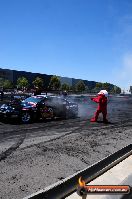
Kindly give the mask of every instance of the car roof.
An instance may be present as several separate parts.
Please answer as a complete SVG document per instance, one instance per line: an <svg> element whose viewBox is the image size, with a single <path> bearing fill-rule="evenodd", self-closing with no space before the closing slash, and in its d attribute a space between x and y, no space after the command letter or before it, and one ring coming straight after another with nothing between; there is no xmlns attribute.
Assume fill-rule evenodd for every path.
<svg viewBox="0 0 132 199"><path fill-rule="evenodd" d="M52 96L48 96L51 98L62 99L64 99L64 98L60 96L54 96L56 95Z"/></svg>
<svg viewBox="0 0 132 199"><path fill-rule="evenodd" d="M55 98L62 99L62 97L61 96L53 95L35 95L37 96L33 96L31 97L36 97L41 98L39 97L50 98Z"/></svg>
<svg viewBox="0 0 132 199"><path fill-rule="evenodd" d="M62 97L63 96L51 95L35 95L37 96L32 96L32 97L37 98L41 98L44 99L42 98L53 99L63 100L67 101L68 100Z"/></svg>
<svg viewBox="0 0 132 199"><path fill-rule="evenodd" d="M36 97L41 98L39 97L46 98L47 98L47 95L35 95L37 96L33 96L31 97Z"/></svg>
<svg viewBox="0 0 132 199"><path fill-rule="evenodd" d="M62 96L58 95L50 95L49 97L62 98Z"/></svg>

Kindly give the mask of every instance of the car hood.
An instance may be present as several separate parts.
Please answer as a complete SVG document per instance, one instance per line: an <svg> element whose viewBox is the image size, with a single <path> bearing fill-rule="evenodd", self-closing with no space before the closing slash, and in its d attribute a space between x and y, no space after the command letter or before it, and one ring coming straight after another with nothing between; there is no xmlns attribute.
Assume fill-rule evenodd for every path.
<svg viewBox="0 0 132 199"><path fill-rule="evenodd" d="M26 108L36 107L36 104L35 103L23 102L22 101L22 105L25 109Z"/></svg>
<svg viewBox="0 0 132 199"><path fill-rule="evenodd" d="M20 106L25 108L29 108L34 107L29 103L25 102L21 102L20 104L11 103L3 104L0 106L0 110L14 109L20 107Z"/></svg>

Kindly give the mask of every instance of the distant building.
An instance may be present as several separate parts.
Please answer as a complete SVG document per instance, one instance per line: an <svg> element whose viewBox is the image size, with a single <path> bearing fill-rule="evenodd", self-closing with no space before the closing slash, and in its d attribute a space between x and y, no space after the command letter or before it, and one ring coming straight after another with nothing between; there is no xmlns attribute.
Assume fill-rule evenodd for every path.
<svg viewBox="0 0 132 199"><path fill-rule="evenodd" d="M0 78L6 79L10 80L15 86L17 84L17 80L18 78L23 76L27 78L29 82L30 85L32 85L33 80L37 77L39 76L40 77L44 79L44 84L46 88L49 84L50 78L51 80L52 75L41 74L39 73L33 73L24 71L20 71L5 69L1 69L0 67Z"/></svg>
<svg viewBox="0 0 132 199"><path fill-rule="evenodd" d="M10 80L13 84L14 85L18 84L17 83L17 80L18 78L23 76L27 78L29 82L29 83L32 87L32 83L37 76L38 78L38 76L44 79L44 84L45 88L47 88L49 84L50 80L52 76L52 75L43 74L37 73L28 72L24 71L20 71L5 69L0 68L0 78L6 79ZM59 76L61 83L62 84L66 83L67 84L70 86L75 86L81 79L70 78L68 77L63 77ZM96 82L94 81L83 80L85 84L90 90L94 88L96 84ZM112 88L114 85L111 84Z"/></svg>
<svg viewBox="0 0 132 199"><path fill-rule="evenodd" d="M13 71L12 70L4 69L0 69L0 78L5 79L7 79L11 81L12 83L13 81Z"/></svg>

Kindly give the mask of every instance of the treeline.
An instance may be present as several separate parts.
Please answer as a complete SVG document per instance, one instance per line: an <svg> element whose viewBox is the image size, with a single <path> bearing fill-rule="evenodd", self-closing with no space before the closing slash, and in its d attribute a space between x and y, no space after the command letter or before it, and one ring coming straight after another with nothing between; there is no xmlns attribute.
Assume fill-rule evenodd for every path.
<svg viewBox="0 0 132 199"><path fill-rule="evenodd" d="M44 82L44 79L40 77L36 77L33 81L31 86L27 78L23 76L18 78L17 80L17 84L16 85L12 85L14 84L9 80L6 80L1 78L0 81L0 88L7 89L12 89L16 88L20 90L29 90L35 88L42 89L40 90L53 91L64 91L64 90L68 91L84 93L96 93L103 89L107 90L110 93L115 94L113 93L117 94L121 93L121 88L120 88L116 86L106 82L107 83L99 83L101 82L96 83L94 87L93 88L86 86L83 80L78 81L78 83L73 86L71 86L65 83L61 84L59 77L54 75L54 76L51 77L49 84L46 88Z"/></svg>

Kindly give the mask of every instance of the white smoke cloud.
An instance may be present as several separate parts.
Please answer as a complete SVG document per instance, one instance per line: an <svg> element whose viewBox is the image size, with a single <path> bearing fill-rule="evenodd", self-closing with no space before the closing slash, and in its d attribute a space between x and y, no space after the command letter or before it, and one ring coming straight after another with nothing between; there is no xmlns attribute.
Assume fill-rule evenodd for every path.
<svg viewBox="0 0 132 199"><path fill-rule="evenodd" d="M124 56L123 61L123 65L121 73L121 76L122 78L128 80L126 81L130 81L130 79L132 82L132 79L131 79L132 77L132 54L128 54Z"/></svg>
<svg viewBox="0 0 132 199"><path fill-rule="evenodd" d="M132 53L128 53L130 54L125 54L123 57L122 61L122 65L118 72L117 77L117 78L122 86L125 88L129 88L130 85L132 85Z"/></svg>

